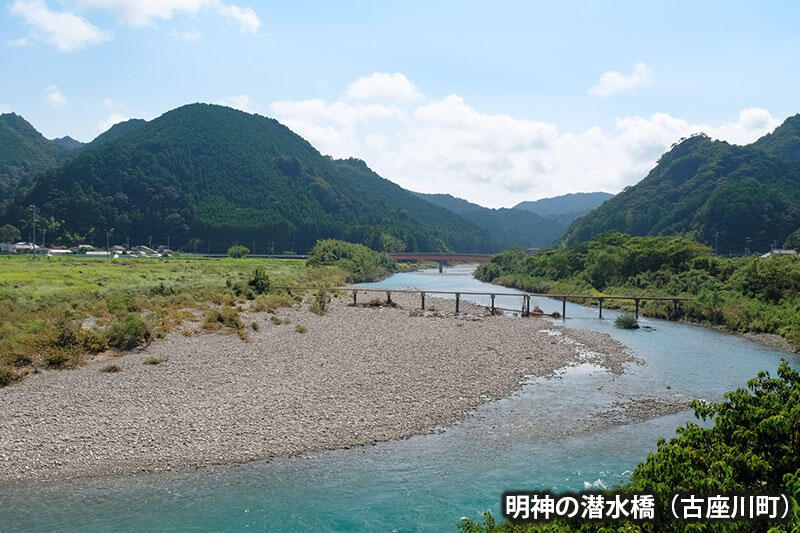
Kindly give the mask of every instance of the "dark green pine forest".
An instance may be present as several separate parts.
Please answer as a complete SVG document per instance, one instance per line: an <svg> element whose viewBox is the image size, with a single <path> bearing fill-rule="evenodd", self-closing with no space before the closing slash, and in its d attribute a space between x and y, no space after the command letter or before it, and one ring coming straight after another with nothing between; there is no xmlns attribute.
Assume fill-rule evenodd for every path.
<svg viewBox="0 0 800 533"><path fill-rule="evenodd" d="M42 135L22 117L13 113L0 114L0 209L10 193L19 187L29 185L33 177L43 171L56 167L65 161L73 150L82 144L68 137L54 140L48 140Z"/></svg>
<svg viewBox="0 0 800 533"><path fill-rule="evenodd" d="M588 240L608 230L615 230L636 236L686 234L713 248L722 255L762 251L782 245L788 236L800 228L800 115L794 115L772 133L747 146L739 146L697 135L682 141L661 157L656 167L638 184L627 188L595 210L574 222L564 236L563 243L569 245Z"/></svg>
<svg viewBox="0 0 800 533"><path fill-rule="evenodd" d="M36 205L38 222L46 227L48 243L71 245L82 242L105 245L107 232L111 243L170 244L173 249L221 252L237 241L263 253L271 242L274 250L308 251L318 239L332 238L361 243L384 251L495 251L500 249L487 232L452 212L432 204L371 171L362 160L336 160L322 155L307 142L275 120L216 105L191 104L168 112L152 121L133 120L118 125L77 151L61 166L44 171L31 186L19 186L0 220L23 228L30 226L31 205ZM59 161L55 154L41 168L53 167Z"/></svg>

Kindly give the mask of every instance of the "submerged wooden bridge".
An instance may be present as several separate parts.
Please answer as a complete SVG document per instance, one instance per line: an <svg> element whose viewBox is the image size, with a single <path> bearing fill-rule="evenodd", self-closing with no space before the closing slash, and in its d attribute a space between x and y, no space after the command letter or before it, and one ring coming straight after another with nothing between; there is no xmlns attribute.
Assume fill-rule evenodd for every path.
<svg viewBox="0 0 800 533"><path fill-rule="evenodd" d="M484 296L490 299L490 305L475 304L489 309L493 314L497 311L506 311L518 313L525 317L533 315L545 315L531 311L531 298L538 297L554 299L562 301L562 312L549 315L558 318L566 319L566 304L568 300L573 301L577 300L582 302L598 300L599 318L603 318L603 304L605 300L622 300L635 302L635 317L639 317L640 302L649 301L664 301L673 303L673 307L676 313L681 302L692 300L694 298L671 296L614 296L554 294L521 292L516 293L502 292L487 292L449 291L406 289L393 289L358 287L319 287L297 286L277 286L273 288L285 290L291 294L292 290L299 291L319 290L348 292L352 292L353 305L357 305L358 293L385 293L387 303L392 303L391 297L393 293L416 294L420 295L421 309L425 309L425 301L426 295L449 295L455 297L455 312L460 313L460 296ZM513 309L496 306L495 301L497 297L513 297L522 299L520 307Z"/></svg>

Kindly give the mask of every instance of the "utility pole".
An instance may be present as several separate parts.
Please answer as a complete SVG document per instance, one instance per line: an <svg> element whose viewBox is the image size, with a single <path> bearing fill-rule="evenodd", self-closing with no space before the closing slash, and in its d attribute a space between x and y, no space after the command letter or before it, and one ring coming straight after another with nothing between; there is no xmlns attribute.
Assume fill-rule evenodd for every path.
<svg viewBox="0 0 800 533"><path fill-rule="evenodd" d="M34 247L35 247L36 237L36 209L35 205L31 205L30 207L32 215L32 241L31 241ZM32 247L32 252L33 254L34 250Z"/></svg>
<svg viewBox="0 0 800 533"><path fill-rule="evenodd" d="M718 230L715 234L715 245L714 252L715 250L715 255L718 255L718 241L719 233Z"/></svg>
<svg viewBox="0 0 800 533"><path fill-rule="evenodd" d="M106 241L107 259L107 263L110 259L110 253L109 238L109 234L107 230L106 235Z"/></svg>
<svg viewBox="0 0 800 533"><path fill-rule="evenodd" d="M126 240L126 249L129 250L130 250L130 237L127 237Z"/></svg>
<svg viewBox="0 0 800 533"><path fill-rule="evenodd" d="M43 228L42 230L43 234L42 239L42 250L44 251L46 244L45 245L46 235L46 228Z"/></svg>

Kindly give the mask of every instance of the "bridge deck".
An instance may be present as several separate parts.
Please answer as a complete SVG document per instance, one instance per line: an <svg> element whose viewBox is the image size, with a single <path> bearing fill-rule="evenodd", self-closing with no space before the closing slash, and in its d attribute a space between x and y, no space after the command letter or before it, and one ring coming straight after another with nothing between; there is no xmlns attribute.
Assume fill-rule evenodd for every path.
<svg viewBox="0 0 800 533"><path fill-rule="evenodd" d="M491 306L482 306L492 310L503 310L517 312L517 310L506 309L494 306L496 296L519 297L523 300L519 312L524 316L531 315L530 302L532 297L541 297L557 299L562 301L562 312L559 316L566 319L566 300L597 300L599 304L599 317L602 318L604 300L629 300L635 302L635 317L639 317L639 303L647 301L672 301L676 311L680 302L693 300L695 298L674 296L622 296L553 294L521 292L512 293L504 292L442 291L438 290L394 289L359 287L321 287L299 286L277 286L273 288L285 290L289 293L293 290L300 291L326 289L324 290L353 292L353 303L357 304L357 293L362 292L375 292L387 294L387 302L391 302L391 293L408 293L419 294L421 298L421 308L425 309L425 294L442 294L455 296L455 311L459 313L460 295L487 296L491 299Z"/></svg>

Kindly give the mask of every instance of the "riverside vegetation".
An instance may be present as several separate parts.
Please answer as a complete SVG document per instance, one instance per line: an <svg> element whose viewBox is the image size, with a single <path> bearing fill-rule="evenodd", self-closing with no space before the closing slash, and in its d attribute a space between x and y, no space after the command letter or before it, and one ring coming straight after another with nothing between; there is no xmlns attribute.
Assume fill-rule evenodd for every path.
<svg viewBox="0 0 800 533"><path fill-rule="evenodd" d="M201 327L209 331L232 331L247 340L247 331L238 313L248 300L253 311L266 311L294 304L297 298L271 289L276 285L337 286L347 281L362 281L383 276L395 270L394 263L386 256L359 245L328 240L313 248L310 262L294 260L231 258L208 259L180 258L103 260L94 258L11 256L0 257L0 386L5 386L43 368L72 368L83 364L90 355L109 350L122 351L132 349L164 336L184 321L202 318Z"/></svg>
<svg viewBox="0 0 800 533"><path fill-rule="evenodd" d="M611 230L590 240L567 248L548 250L534 256L528 256L521 250L512 249L497 255L477 269L475 275L480 280L540 293L580 294L599 295L685 296L696 298L683 303L676 316L671 302L644 302L639 313L658 318L682 319L718 326L733 332L773 333L785 337L796 351L800 348L800 258L789 256L776 256L765 259L750 257L725 258L714 255L710 248L683 236L657 237L634 237ZM604 305L630 310L631 303L608 300Z"/></svg>

